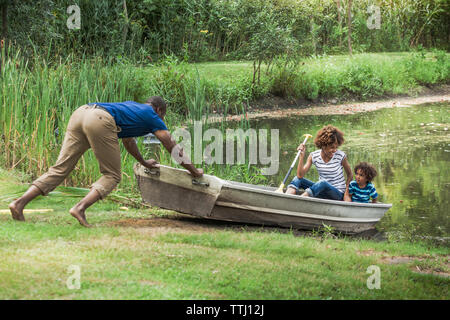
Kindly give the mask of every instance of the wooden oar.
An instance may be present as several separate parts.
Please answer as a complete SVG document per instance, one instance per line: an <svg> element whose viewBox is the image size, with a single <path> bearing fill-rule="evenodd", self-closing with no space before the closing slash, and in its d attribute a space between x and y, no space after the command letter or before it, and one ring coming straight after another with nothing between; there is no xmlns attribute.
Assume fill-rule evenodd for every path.
<svg viewBox="0 0 450 320"><path fill-rule="evenodd" d="M286 175L283 181L275 192L282 193L286 182L289 177L290 174L301 153L301 150L299 150ZM312 137L312 135L308 134L304 134L305 138L303 142L304 146L305 145L308 139Z"/></svg>

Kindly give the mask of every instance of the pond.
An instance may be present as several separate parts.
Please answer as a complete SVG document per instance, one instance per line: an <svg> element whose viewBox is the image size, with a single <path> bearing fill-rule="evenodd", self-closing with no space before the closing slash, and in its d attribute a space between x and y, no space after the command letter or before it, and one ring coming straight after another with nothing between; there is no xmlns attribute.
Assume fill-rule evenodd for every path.
<svg viewBox="0 0 450 320"><path fill-rule="evenodd" d="M279 129L280 149L280 166L277 174L268 177L268 184L278 186L283 179L296 154L296 147L303 141L302 134L309 133L314 136L323 125L331 124L344 131L346 140L340 149L346 152L352 169L360 160L370 162L377 168L378 176L373 180L379 194L379 201L394 204L377 226L380 231L400 232L414 236L448 237L450 229L449 216L450 183L449 166L450 160L449 103L442 104L430 104L411 107L383 109L371 112L348 115L334 115L291 117L284 119L259 119L250 122L250 127L257 129ZM313 166L305 177L316 182L319 175ZM311 139L308 143L307 154L316 149ZM295 176L295 168L291 174L289 181Z"/></svg>

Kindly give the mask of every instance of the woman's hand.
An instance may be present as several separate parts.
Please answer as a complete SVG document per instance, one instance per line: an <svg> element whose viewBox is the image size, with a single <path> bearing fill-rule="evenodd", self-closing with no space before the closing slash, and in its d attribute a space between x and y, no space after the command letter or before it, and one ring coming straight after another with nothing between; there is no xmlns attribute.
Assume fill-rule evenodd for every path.
<svg viewBox="0 0 450 320"><path fill-rule="evenodd" d="M301 150L303 154L306 150L306 148L305 143L304 145L303 143L299 145L297 149L297 151L300 151Z"/></svg>

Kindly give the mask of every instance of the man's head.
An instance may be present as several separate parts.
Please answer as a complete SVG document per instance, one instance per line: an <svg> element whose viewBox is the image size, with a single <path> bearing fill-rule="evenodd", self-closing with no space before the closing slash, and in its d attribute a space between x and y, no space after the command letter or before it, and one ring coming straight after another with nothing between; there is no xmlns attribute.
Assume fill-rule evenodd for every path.
<svg viewBox="0 0 450 320"><path fill-rule="evenodd" d="M154 111L158 114L160 118L164 121L164 118L166 114L166 104L164 100L159 96L152 96L144 103L147 104L153 107Z"/></svg>

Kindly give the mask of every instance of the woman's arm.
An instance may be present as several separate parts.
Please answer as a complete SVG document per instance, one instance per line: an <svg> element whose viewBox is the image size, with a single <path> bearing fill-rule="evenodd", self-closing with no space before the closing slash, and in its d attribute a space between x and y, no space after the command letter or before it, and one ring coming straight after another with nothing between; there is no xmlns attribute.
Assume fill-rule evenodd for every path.
<svg viewBox="0 0 450 320"><path fill-rule="evenodd" d="M346 190L344 194L344 201L351 202L351 197L349 193L349 185L350 183L353 179L353 174L350 165L349 165L347 157L345 157L342 162L343 167L347 177L346 184Z"/></svg>
<svg viewBox="0 0 450 320"><path fill-rule="evenodd" d="M297 177L301 179L302 178L304 177L311 167L312 163L312 157L310 154L308 157L305 165L303 165L305 152L306 151L304 147L303 146L303 150L299 158L299 160L297 168ZM302 144L298 147L301 148L302 148L303 144Z"/></svg>

